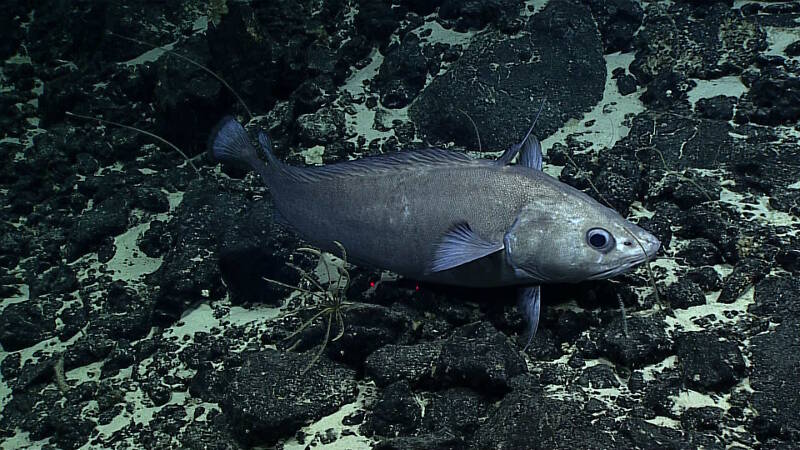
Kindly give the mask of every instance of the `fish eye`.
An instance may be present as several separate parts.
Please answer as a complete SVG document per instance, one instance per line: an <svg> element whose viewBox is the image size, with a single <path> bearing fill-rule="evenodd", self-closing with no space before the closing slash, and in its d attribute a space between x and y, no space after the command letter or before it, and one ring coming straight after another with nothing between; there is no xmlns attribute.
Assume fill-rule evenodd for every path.
<svg viewBox="0 0 800 450"><path fill-rule="evenodd" d="M607 252L614 246L614 239L607 230L600 228L593 228L588 231L586 235L587 243L593 248L602 252Z"/></svg>

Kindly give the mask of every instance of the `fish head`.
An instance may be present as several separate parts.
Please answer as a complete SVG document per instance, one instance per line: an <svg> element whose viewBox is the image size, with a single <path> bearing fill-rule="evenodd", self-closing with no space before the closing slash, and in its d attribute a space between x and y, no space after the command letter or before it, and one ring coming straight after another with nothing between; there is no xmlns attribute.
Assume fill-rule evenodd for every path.
<svg viewBox="0 0 800 450"><path fill-rule="evenodd" d="M660 246L659 240L649 232L623 218L620 214L578 191L570 196L562 196L557 200L544 205L540 202L524 207L504 239L507 260L515 270L518 276L537 282L576 282L609 278L629 271L638 265L654 258Z"/></svg>

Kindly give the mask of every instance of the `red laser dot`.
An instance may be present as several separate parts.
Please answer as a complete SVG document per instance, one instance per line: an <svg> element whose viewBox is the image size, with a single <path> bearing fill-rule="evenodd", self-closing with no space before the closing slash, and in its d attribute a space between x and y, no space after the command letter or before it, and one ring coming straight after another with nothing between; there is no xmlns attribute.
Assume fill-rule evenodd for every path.
<svg viewBox="0 0 800 450"><path fill-rule="evenodd" d="M375 282L374 281L370 281L370 287L374 287L375 286Z"/></svg>
<svg viewBox="0 0 800 450"><path fill-rule="evenodd" d="M419 291L420 290L420 286L418 285L419 284L415 285L415 291Z"/></svg>

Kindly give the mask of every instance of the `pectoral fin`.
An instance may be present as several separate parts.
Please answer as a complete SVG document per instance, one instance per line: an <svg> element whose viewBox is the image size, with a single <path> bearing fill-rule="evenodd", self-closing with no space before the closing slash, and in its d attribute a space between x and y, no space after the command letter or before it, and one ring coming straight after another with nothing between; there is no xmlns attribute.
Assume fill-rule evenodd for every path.
<svg viewBox="0 0 800 450"><path fill-rule="evenodd" d="M527 322L527 332L528 336L526 344L523 351L529 347L538 328L541 303L541 290L539 285L519 289L519 306L521 311L525 317Z"/></svg>
<svg viewBox="0 0 800 450"><path fill-rule="evenodd" d="M437 272L449 269L468 263L501 250L505 247L502 242L496 243L485 240L476 234L466 222L461 222L450 228L441 239L435 250L433 261L430 268L430 272Z"/></svg>

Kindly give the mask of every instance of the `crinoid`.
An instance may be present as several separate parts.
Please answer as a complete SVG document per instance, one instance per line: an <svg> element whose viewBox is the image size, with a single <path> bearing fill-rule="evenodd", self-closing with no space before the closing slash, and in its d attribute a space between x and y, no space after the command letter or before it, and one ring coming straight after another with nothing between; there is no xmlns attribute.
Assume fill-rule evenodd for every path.
<svg viewBox="0 0 800 450"><path fill-rule="evenodd" d="M317 361L325 350L329 342L335 342L343 336L345 331L344 311L353 304L345 300L345 294L351 280L347 267L347 254L343 245L337 241L333 241L341 252L341 264L335 264L328 259L334 256L314 248L305 247L297 248L295 253L305 253L319 258L318 268L320 264L324 270L320 275L326 280L319 280L312 274L292 262L286 262L287 266L297 271L301 279L299 284L307 284L310 288L292 285L268 278L262 277L267 282L289 289L295 290L307 295L315 301L313 305L306 306L304 302L297 308L280 317L287 317L299 315L303 312L316 311L310 318L306 320L291 334L283 339L288 341L293 339L314 324L317 319L324 317L326 324L323 340L309 363L300 374L307 372ZM297 339L288 349L293 350L301 343L302 339ZM335 323L338 328L337 334L331 339L331 332Z"/></svg>

